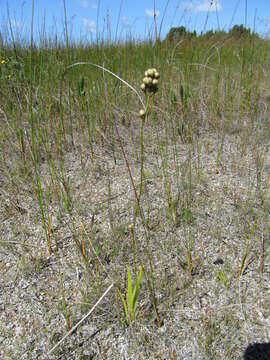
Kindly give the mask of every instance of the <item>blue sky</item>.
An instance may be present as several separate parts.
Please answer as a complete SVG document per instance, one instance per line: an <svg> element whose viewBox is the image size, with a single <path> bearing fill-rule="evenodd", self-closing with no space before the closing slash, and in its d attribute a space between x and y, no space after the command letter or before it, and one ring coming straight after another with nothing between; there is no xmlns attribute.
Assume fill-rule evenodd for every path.
<svg viewBox="0 0 270 360"><path fill-rule="evenodd" d="M169 0L143 0L65 0L69 31L75 39L96 39L97 32L113 39L125 38L130 35L134 38L145 38L154 33L154 12L156 16L158 32L162 22L161 33L163 38L172 26L184 26L191 31L195 30L199 32L211 29L223 29L227 30L235 24L245 24L253 29L255 22L256 31L263 35L270 36L270 0ZM45 23L47 34L51 34L57 32L59 36L63 36L64 20L64 0L34 0L34 26L36 38L41 31L43 22ZM0 0L0 13L1 29L3 33L7 23L8 14L16 36L23 36L29 32L32 8L32 0ZM247 3L247 17L244 15Z"/></svg>

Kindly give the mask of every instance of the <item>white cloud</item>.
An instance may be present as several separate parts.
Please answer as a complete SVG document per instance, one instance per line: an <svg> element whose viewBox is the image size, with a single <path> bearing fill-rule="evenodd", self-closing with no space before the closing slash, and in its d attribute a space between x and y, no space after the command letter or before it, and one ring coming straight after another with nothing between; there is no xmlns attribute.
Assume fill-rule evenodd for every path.
<svg viewBox="0 0 270 360"><path fill-rule="evenodd" d="M88 8L89 6L89 1L87 0L80 0L80 6L84 8Z"/></svg>
<svg viewBox="0 0 270 360"><path fill-rule="evenodd" d="M268 17L258 17L258 22L260 22L260 23L268 26L269 24L270 26L270 16L266 16Z"/></svg>
<svg viewBox="0 0 270 360"><path fill-rule="evenodd" d="M183 4L186 11L199 12L210 12L221 11L222 9L222 8L220 0L203 0L203 1L192 3L191 2L187 3L187 2Z"/></svg>
<svg viewBox="0 0 270 360"><path fill-rule="evenodd" d="M129 21L128 20L126 16L123 16L122 19L122 25L125 27L131 27L132 25L133 24Z"/></svg>
<svg viewBox="0 0 270 360"><path fill-rule="evenodd" d="M96 30L96 26L95 21L84 18L83 19L83 26L92 33L94 33Z"/></svg>
<svg viewBox="0 0 270 360"><path fill-rule="evenodd" d="M154 16L158 17L160 13L160 11L156 9L155 10L153 9L146 9L145 12L148 17L154 17Z"/></svg>
<svg viewBox="0 0 270 360"><path fill-rule="evenodd" d="M97 5L98 4L94 3L89 4L91 3L87 0L80 0L80 6L84 8L89 8L90 6L90 8L95 10L96 8L97 10Z"/></svg>
<svg viewBox="0 0 270 360"><path fill-rule="evenodd" d="M12 19L11 18L10 23L13 29L14 28L18 30L22 30L24 26L23 22L19 21L16 19Z"/></svg>

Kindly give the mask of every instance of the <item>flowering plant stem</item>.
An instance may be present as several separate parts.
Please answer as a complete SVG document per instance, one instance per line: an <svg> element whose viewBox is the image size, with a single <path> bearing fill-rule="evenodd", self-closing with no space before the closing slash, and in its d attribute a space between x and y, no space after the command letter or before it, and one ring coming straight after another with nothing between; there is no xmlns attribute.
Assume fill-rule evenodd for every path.
<svg viewBox="0 0 270 360"><path fill-rule="evenodd" d="M147 100L145 110L145 118L142 118L140 128L140 184L139 191L138 200L136 204L136 208L134 217L133 222L135 227L135 225L137 216L139 208L138 209L143 190L144 170L144 140L143 136L144 132L144 127L145 123L147 120L147 115L150 105L150 94L147 95Z"/></svg>

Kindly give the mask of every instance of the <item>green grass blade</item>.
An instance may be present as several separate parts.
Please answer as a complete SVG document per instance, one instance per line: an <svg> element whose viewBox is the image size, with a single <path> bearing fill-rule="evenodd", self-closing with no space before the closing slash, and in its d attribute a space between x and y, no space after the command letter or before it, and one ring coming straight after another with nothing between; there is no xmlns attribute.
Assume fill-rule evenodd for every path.
<svg viewBox="0 0 270 360"><path fill-rule="evenodd" d="M127 300L129 313L132 314L133 312L133 299L132 282L130 270L128 270L128 285Z"/></svg>
<svg viewBox="0 0 270 360"><path fill-rule="evenodd" d="M137 302L137 301L139 295L141 279L142 279L142 266L139 267L139 272L135 282L133 293L133 301L132 306L134 310L134 314L136 312Z"/></svg>
<svg viewBox="0 0 270 360"><path fill-rule="evenodd" d="M125 314L126 319L126 323L129 324L129 316L128 307L126 302L123 296L120 291L119 289L118 291L119 295L122 302Z"/></svg>

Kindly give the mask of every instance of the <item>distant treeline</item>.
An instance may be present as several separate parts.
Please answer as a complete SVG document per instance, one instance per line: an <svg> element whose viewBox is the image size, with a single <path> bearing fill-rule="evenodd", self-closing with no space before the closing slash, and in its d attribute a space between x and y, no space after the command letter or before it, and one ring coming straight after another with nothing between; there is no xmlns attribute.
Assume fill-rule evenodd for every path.
<svg viewBox="0 0 270 360"><path fill-rule="evenodd" d="M236 38L248 37L252 36L259 37L259 35L253 32L251 32L250 28L247 28L242 25L235 25L227 32L223 30L210 30L204 33L198 34L195 30L192 32L188 31L184 26L176 27L172 27L167 35L165 39L165 41L178 41L182 39L200 37L205 38L209 38L214 36L217 37L224 37L228 36Z"/></svg>

